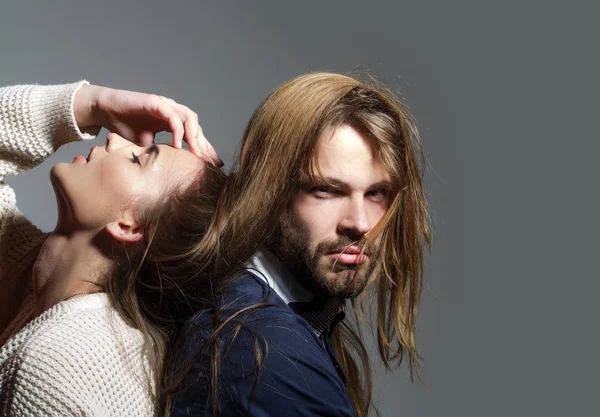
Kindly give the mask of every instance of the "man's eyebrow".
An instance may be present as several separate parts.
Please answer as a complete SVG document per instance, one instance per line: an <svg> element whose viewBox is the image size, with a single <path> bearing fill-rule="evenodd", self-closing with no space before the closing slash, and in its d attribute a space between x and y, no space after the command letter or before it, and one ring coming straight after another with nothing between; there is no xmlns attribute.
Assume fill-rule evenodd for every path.
<svg viewBox="0 0 600 417"><path fill-rule="evenodd" d="M348 184L343 181L336 178L330 177L323 177L321 179L323 183L334 186L340 188L348 188Z"/></svg>
<svg viewBox="0 0 600 417"><path fill-rule="evenodd" d="M386 180L383 180L371 185L369 188L370 189L379 189L390 190L393 188L391 182Z"/></svg>
<svg viewBox="0 0 600 417"><path fill-rule="evenodd" d="M322 177L319 182L336 187L341 189L345 189L350 188L349 184L339 179L332 177ZM370 185L369 184L368 190L378 189L391 190L393 187L391 182L387 180L383 180Z"/></svg>

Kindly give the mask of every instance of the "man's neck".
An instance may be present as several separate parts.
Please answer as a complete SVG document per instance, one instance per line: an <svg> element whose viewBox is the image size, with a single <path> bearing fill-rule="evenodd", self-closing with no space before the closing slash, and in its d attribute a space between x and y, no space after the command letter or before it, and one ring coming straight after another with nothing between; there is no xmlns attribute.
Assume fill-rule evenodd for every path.
<svg viewBox="0 0 600 417"><path fill-rule="evenodd" d="M45 310L73 295L96 292L100 292L106 284L106 277L114 269L115 261L104 254L102 250L93 243L96 234L90 231L67 234L52 232L42 246L33 268L33 277L32 281L34 300L34 314L38 315Z"/></svg>
<svg viewBox="0 0 600 417"><path fill-rule="evenodd" d="M294 273L281 261L273 251L267 249L263 249L255 254L250 266L258 272L286 303L295 302L307 302L312 300L319 295L306 283L305 278ZM333 298L329 297L327 302L339 311L342 301L338 298Z"/></svg>
<svg viewBox="0 0 600 417"><path fill-rule="evenodd" d="M255 254L249 266L249 270L253 270L268 283L283 300L286 304L292 302L307 302L311 300L315 297L315 293L303 282L302 277L295 276L277 257L273 252L267 249L263 249Z"/></svg>

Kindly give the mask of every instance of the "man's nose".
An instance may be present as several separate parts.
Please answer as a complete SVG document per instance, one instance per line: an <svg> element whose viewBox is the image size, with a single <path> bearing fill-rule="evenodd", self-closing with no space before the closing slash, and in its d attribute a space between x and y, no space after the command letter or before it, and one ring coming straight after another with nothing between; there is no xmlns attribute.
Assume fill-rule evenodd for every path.
<svg viewBox="0 0 600 417"><path fill-rule="evenodd" d="M354 198L349 200L342 217L338 225L338 232L347 236L354 240L358 240L364 237L364 236L372 227L370 223L368 214L365 206L365 202L363 198Z"/></svg>

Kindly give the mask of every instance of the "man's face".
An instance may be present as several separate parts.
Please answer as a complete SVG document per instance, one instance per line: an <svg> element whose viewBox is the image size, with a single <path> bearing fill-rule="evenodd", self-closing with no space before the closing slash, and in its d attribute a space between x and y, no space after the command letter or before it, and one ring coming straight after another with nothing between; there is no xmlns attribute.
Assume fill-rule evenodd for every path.
<svg viewBox="0 0 600 417"><path fill-rule="evenodd" d="M377 260L379 239L369 245L361 255L361 250L365 242L365 236L381 219L388 207L391 188L389 174L376 158L373 149L358 131L346 124L336 129L327 129L318 139L316 159L323 182L304 184L292 201L289 212L283 216L273 250L292 272L307 280L314 290L323 295L346 298L356 297L364 288Z"/></svg>

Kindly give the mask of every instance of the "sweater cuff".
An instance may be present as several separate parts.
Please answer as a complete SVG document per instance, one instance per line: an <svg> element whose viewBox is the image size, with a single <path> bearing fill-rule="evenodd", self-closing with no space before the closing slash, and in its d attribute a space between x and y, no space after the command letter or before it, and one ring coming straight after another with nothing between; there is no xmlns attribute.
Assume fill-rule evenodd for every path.
<svg viewBox="0 0 600 417"><path fill-rule="evenodd" d="M93 139L99 132L101 127L94 128L83 132L78 128L74 114L73 105L76 92L84 85L89 83L84 80L76 83L60 85L46 86L34 86L30 93L29 102L30 113L34 136L38 138L48 138L54 151L64 144L72 141Z"/></svg>

